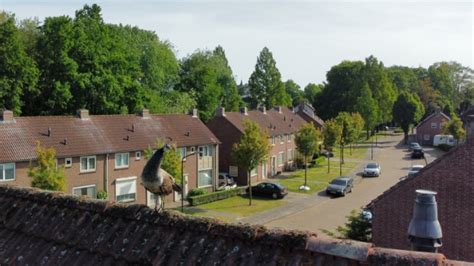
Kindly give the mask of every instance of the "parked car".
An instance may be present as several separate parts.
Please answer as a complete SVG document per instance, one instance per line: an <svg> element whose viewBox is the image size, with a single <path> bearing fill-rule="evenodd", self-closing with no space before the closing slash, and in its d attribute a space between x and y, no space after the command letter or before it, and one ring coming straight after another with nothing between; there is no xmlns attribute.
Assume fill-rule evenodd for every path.
<svg viewBox="0 0 474 266"><path fill-rule="evenodd" d="M377 163L371 163L367 164L363 171L362 176L367 177L371 176L374 177L379 177L381 173L381 168L379 164Z"/></svg>
<svg viewBox="0 0 474 266"><path fill-rule="evenodd" d="M410 142L409 151L415 150L413 149L417 148L421 148L420 149L422 148L420 144L416 142L412 142L411 144Z"/></svg>
<svg viewBox="0 0 474 266"><path fill-rule="evenodd" d="M418 148L414 148L411 154L411 158L416 159L424 158L424 152L422 148L420 147Z"/></svg>
<svg viewBox="0 0 474 266"><path fill-rule="evenodd" d="M424 166L425 165L413 165L408 172L408 177L413 176L421 170Z"/></svg>
<svg viewBox="0 0 474 266"><path fill-rule="evenodd" d="M227 173L219 173L218 180L218 185L217 190L225 190L237 187L237 185L233 177L232 177Z"/></svg>
<svg viewBox="0 0 474 266"><path fill-rule="evenodd" d="M252 187L252 195L265 197L269 197L275 199L281 199L285 197L288 193L288 189L283 186L277 183L274 183L264 182ZM247 189L247 194L249 191L247 187Z"/></svg>
<svg viewBox="0 0 474 266"><path fill-rule="evenodd" d="M352 192L353 186L353 180L351 177L341 176L332 180L329 184L326 190L326 194L331 194L344 196L348 193Z"/></svg>

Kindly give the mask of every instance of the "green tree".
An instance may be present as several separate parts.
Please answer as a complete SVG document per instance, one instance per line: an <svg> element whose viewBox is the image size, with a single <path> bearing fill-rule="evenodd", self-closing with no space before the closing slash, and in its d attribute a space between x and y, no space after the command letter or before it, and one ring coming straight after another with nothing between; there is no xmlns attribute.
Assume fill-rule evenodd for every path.
<svg viewBox="0 0 474 266"><path fill-rule="evenodd" d="M222 87L223 93L222 101L221 105L228 111L238 111L243 104L243 102L239 94L237 89L237 85L233 76L232 70L228 63L224 50L220 45L214 49L213 54L213 60L215 63L218 75L217 80L218 84Z"/></svg>
<svg viewBox="0 0 474 266"><path fill-rule="evenodd" d="M322 136L320 131L316 129L312 123L307 123L302 126L296 134L295 138L295 142L298 152L304 156L305 176L304 189L308 188L307 183L307 173L308 155L312 159L314 153L318 151L319 143L322 139Z"/></svg>
<svg viewBox="0 0 474 266"><path fill-rule="evenodd" d="M281 75L276 66L276 62L274 59L272 54L268 48L264 47L257 59L257 61L254 72L251 75L248 83L251 102L252 107L256 107L260 104L265 106L268 109L278 105L287 106L291 106L291 97L286 93L284 85L281 80Z"/></svg>
<svg viewBox="0 0 474 266"><path fill-rule="evenodd" d="M271 147L269 142L269 138L268 134L261 129L258 124L249 120L244 120L244 132L241 137L240 142L234 144L232 150L232 154L235 159L238 166L243 168L247 170L248 183L249 193L249 206L253 205L252 204L251 175L251 170L255 168L260 164L267 160Z"/></svg>
<svg viewBox="0 0 474 266"><path fill-rule="evenodd" d="M364 129L365 122L363 118L360 114L356 112L357 113L351 113L351 119L354 127L352 131L351 130L351 134L349 137L349 142L352 144L357 143Z"/></svg>
<svg viewBox="0 0 474 266"><path fill-rule="evenodd" d="M325 120L325 125L324 125L322 134L323 136L323 142L325 147L328 151L332 151L333 147L339 143L341 138L342 132L342 128L339 124L335 119L331 119L326 121ZM330 171L330 160L328 156L328 174Z"/></svg>
<svg viewBox="0 0 474 266"><path fill-rule="evenodd" d="M313 83L309 83L304 89L304 98L308 100L310 103L314 105L316 99L321 92L323 88L323 85L317 85Z"/></svg>
<svg viewBox="0 0 474 266"><path fill-rule="evenodd" d="M350 114L346 112L342 112L338 114L338 115L335 119L337 123L341 126L341 136L339 140L339 144L341 148L341 164L344 164L344 148L346 145L350 145L355 139L356 128L355 123L352 118L351 114Z"/></svg>
<svg viewBox="0 0 474 266"><path fill-rule="evenodd" d="M417 95L412 94L408 92L401 92L393 106L393 117L394 121L400 125L404 132L404 138L405 144L407 141L408 133L410 126L420 120L424 113L424 108Z"/></svg>
<svg viewBox="0 0 474 266"><path fill-rule="evenodd" d="M290 96L292 100L292 106L295 106L302 102L305 98L304 97L304 93L300 88L300 86L290 79L285 82L285 89L287 94L290 95Z"/></svg>
<svg viewBox="0 0 474 266"><path fill-rule="evenodd" d="M338 232L342 235L342 238L348 239L365 242L370 242L372 239L372 226L370 220L365 217L362 211L352 210L349 216L347 216L348 222L343 226L338 226L336 230Z"/></svg>
<svg viewBox="0 0 474 266"><path fill-rule="evenodd" d="M459 117L455 115L452 118L449 122L445 123L442 125L442 129L444 134L452 135L457 142L458 143L465 138L466 134L465 130L463 127L463 123Z"/></svg>
<svg viewBox="0 0 474 266"><path fill-rule="evenodd" d="M31 184L33 188L34 187L47 190L58 191L66 192L66 178L64 172L64 168L57 165L56 155L56 151L52 148L42 148L38 141L36 148L37 161L37 165L33 166L31 162L28 172L28 176L32 178Z"/></svg>
<svg viewBox="0 0 474 266"><path fill-rule="evenodd" d="M24 95L37 92L36 85L38 78L38 70L33 60L27 55L19 34L19 30L16 26L14 17L3 13L3 20L0 24L0 108L10 109L17 115L21 114L24 103Z"/></svg>
<svg viewBox="0 0 474 266"><path fill-rule="evenodd" d="M360 96L356 99L356 106L355 108L359 114L360 113L365 123L365 127L367 134L367 139L369 139L369 132L377 125L379 108L376 101L372 96L372 92L366 83L362 88Z"/></svg>
<svg viewBox="0 0 474 266"><path fill-rule="evenodd" d="M177 148L175 144L171 144L171 150L167 151L164 156L162 163L161 168L170 174L175 180L177 184L181 184L182 179L181 166L181 155ZM144 153L145 157L147 160L152 157L155 150L148 146ZM156 139L156 149L161 149L165 144L161 139Z"/></svg>

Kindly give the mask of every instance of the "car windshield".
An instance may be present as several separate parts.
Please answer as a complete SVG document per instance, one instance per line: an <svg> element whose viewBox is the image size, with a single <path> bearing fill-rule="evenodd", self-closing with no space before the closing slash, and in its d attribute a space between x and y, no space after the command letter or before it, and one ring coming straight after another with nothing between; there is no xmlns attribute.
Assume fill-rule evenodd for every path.
<svg viewBox="0 0 474 266"><path fill-rule="evenodd" d="M377 164L367 164L367 166L366 168L374 169L379 167L378 166Z"/></svg>
<svg viewBox="0 0 474 266"><path fill-rule="evenodd" d="M346 185L346 181L344 180L338 179L336 179L330 182L332 183L329 184L336 185L342 185L342 186Z"/></svg>

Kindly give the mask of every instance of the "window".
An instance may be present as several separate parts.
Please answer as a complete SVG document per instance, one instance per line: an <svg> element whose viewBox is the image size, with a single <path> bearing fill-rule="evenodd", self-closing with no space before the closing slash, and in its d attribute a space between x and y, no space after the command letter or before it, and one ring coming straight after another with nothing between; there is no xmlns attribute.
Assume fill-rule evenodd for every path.
<svg viewBox="0 0 474 266"><path fill-rule="evenodd" d="M284 142L284 135L281 135L279 136L280 140L280 144L283 144Z"/></svg>
<svg viewBox="0 0 474 266"><path fill-rule="evenodd" d="M288 134L287 137L287 141L290 142L291 142L292 136L292 134Z"/></svg>
<svg viewBox="0 0 474 266"><path fill-rule="evenodd" d="M151 208L154 208L155 206L156 200L158 197L158 203L160 206L161 202L161 198L155 194L148 191L146 191L147 195L147 206Z"/></svg>
<svg viewBox="0 0 474 266"><path fill-rule="evenodd" d="M198 187L212 186L212 170L201 170L203 171L199 171L198 178Z"/></svg>
<svg viewBox="0 0 474 266"><path fill-rule="evenodd" d="M212 156L212 147L210 146L199 146L198 149L199 154L199 158L206 156Z"/></svg>
<svg viewBox="0 0 474 266"><path fill-rule="evenodd" d="M428 134L426 134L423 136L425 141L429 141L430 139L430 135Z"/></svg>
<svg viewBox="0 0 474 266"><path fill-rule="evenodd" d="M71 167L72 165L72 158L65 158L65 167Z"/></svg>
<svg viewBox="0 0 474 266"><path fill-rule="evenodd" d="M292 149L288 149L287 158L288 156L288 161L292 161L293 159L293 150Z"/></svg>
<svg viewBox="0 0 474 266"><path fill-rule="evenodd" d="M278 166L282 166L284 163L284 158L283 160L284 156L284 154L285 153L281 152L278 154L277 161Z"/></svg>
<svg viewBox="0 0 474 266"><path fill-rule="evenodd" d="M15 163L7 163L5 164L0 164L0 181L5 181L14 180L15 178Z"/></svg>
<svg viewBox="0 0 474 266"><path fill-rule="evenodd" d="M194 146L190 148L190 153L194 153L195 151L195 147Z"/></svg>
<svg viewBox="0 0 474 266"><path fill-rule="evenodd" d="M236 166L229 166L229 175L233 177L237 177L238 175L238 167Z"/></svg>
<svg viewBox="0 0 474 266"><path fill-rule="evenodd" d="M116 153L115 156L115 168L127 168L129 165L129 153Z"/></svg>
<svg viewBox="0 0 474 266"><path fill-rule="evenodd" d="M275 145L275 137L274 135L271 139L271 144L274 145Z"/></svg>
<svg viewBox="0 0 474 266"><path fill-rule="evenodd" d="M116 201L119 202L128 202L135 201L136 199L136 177L130 177L128 178L121 178L116 180Z"/></svg>
<svg viewBox="0 0 474 266"><path fill-rule="evenodd" d="M80 157L81 164L80 168L80 172L88 172L95 171L96 169L96 156L87 156L85 157Z"/></svg>
<svg viewBox="0 0 474 266"><path fill-rule="evenodd" d="M141 158L141 151L136 151L135 154L135 160L140 160Z"/></svg>
<svg viewBox="0 0 474 266"><path fill-rule="evenodd" d="M250 175L252 176L256 176L258 174L257 169L257 167L253 168L255 169L252 169Z"/></svg>
<svg viewBox="0 0 474 266"><path fill-rule="evenodd" d="M82 196L87 196L91 198L96 198L97 194L96 193L96 186L94 185L87 185L89 186L75 187L73 188L72 193L73 195Z"/></svg>
<svg viewBox="0 0 474 266"><path fill-rule="evenodd" d="M179 148L180 156L181 154L181 159L184 159L185 162L186 158L185 158L187 154L185 153L187 152L186 147L181 147L183 148Z"/></svg>
<svg viewBox="0 0 474 266"><path fill-rule="evenodd" d="M437 123L431 123L431 127L432 129L436 129L437 127Z"/></svg>

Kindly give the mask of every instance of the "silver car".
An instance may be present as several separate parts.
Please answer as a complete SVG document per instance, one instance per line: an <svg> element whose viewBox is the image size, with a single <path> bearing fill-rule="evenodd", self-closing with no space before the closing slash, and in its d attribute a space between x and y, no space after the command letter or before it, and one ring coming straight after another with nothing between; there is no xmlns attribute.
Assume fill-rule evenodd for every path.
<svg viewBox="0 0 474 266"><path fill-rule="evenodd" d="M365 177L379 177L381 173L381 168L379 164L375 163L370 163L366 165L362 174Z"/></svg>
<svg viewBox="0 0 474 266"><path fill-rule="evenodd" d="M413 165L408 172L408 176L407 177L413 176L421 170L424 166L422 165Z"/></svg>

